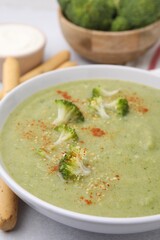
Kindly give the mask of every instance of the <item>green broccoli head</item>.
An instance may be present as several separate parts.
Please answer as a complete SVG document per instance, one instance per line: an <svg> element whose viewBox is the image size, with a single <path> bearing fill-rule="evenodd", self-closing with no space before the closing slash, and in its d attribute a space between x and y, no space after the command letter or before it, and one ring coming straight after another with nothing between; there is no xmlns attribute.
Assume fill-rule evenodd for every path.
<svg viewBox="0 0 160 240"><path fill-rule="evenodd" d="M123 116L127 115L127 114L129 111L129 107L127 99L123 98L119 98L110 103L106 103L105 106L106 108L111 109L115 109L117 114L121 116Z"/></svg>
<svg viewBox="0 0 160 240"><path fill-rule="evenodd" d="M74 0L66 1L68 0L62 1L62 0L58 2L61 4L63 11L64 15L72 22L75 24L85 28L99 30L109 30L111 25L112 20L116 13L116 6L114 0Z"/></svg>
<svg viewBox="0 0 160 240"><path fill-rule="evenodd" d="M60 161L59 166L59 171L64 180L68 181L71 180L77 180L84 176L86 176L90 174L90 169L85 166L84 163L84 159L86 154L84 149L79 148L81 147L75 146L70 150L70 151L66 153Z"/></svg>
<svg viewBox="0 0 160 240"><path fill-rule="evenodd" d="M129 24L131 30L132 29L143 27L152 23L156 21L160 16L160 0L120 0L119 4L118 15L126 19L127 22L128 20L128 26Z"/></svg>
<svg viewBox="0 0 160 240"><path fill-rule="evenodd" d="M96 96L98 97L93 97L90 99L89 100L89 107L95 110L98 115L102 118L104 119L108 119L109 117L110 116L106 113L105 109L104 102L101 96Z"/></svg>
<svg viewBox="0 0 160 240"><path fill-rule="evenodd" d="M156 3L157 9L160 9L160 4L160 0L156 0ZM160 10L158 12L158 21L160 18Z"/></svg>
<svg viewBox="0 0 160 240"><path fill-rule="evenodd" d="M111 31L125 31L130 29L130 26L127 19L121 16L119 16L115 18L112 23L111 27Z"/></svg>
<svg viewBox="0 0 160 240"><path fill-rule="evenodd" d="M78 141L78 136L75 130L75 129L72 128L68 126L63 124L64 125L62 125L55 127L55 130L59 132L60 134L59 138L58 139L54 144L54 146L58 145L68 140Z"/></svg>
<svg viewBox="0 0 160 240"><path fill-rule="evenodd" d="M129 111L129 107L127 99L123 98L119 98L117 101L116 110L117 110L117 114L123 116L125 116Z"/></svg>
<svg viewBox="0 0 160 240"><path fill-rule="evenodd" d="M113 0L115 5L117 8L118 10L119 6L119 1L121 0Z"/></svg>
<svg viewBox="0 0 160 240"><path fill-rule="evenodd" d="M95 87L97 88L93 88L92 93L92 97L100 97L98 96L106 97L110 97L115 95L119 93L120 91L120 89L115 90L111 91L109 91L105 89L100 87Z"/></svg>
<svg viewBox="0 0 160 240"><path fill-rule="evenodd" d="M77 106L71 102L63 99L57 99L59 100L55 100L55 102L58 108L58 113L57 117L54 121L53 124L55 125L59 125L68 123L69 121L74 122L82 122L84 121L84 117L83 115Z"/></svg>
<svg viewBox="0 0 160 240"><path fill-rule="evenodd" d="M68 4L70 4L72 0L58 0L59 3L61 7L62 11L66 11L65 10Z"/></svg>

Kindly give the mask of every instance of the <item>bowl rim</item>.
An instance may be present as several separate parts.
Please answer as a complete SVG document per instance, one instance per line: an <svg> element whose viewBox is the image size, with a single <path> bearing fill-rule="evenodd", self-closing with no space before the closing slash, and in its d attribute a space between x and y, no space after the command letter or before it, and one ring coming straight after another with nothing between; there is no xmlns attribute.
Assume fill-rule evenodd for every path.
<svg viewBox="0 0 160 240"><path fill-rule="evenodd" d="M9 174L3 165L0 159L0 176L17 195L25 201L29 203L33 203L38 206L46 209L59 215L68 217L77 220L90 223L94 223L120 225L127 225L149 223L153 223L159 221L160 221L160 214L150 215L151 216L131 217L123 218L107 217L103 217L91 215L84 214L68 210L54 205L42 200L39 198L30 193L18 184ZM25 86L30 85L35 82L39 79L45 76L52 76L55 72L57 73L61 73L65 74L66 71L72 71L72 70L71 66L70 68L62 69L51 71L47 73L44 73L25 82L14 89L4 98L2 99L0 103L0 107L18 92L21 88L25 90ZM136 69L132 67L125 66L121 66L96 64L96 66L94 65L75 66L74 69L84 69L101 68L105 68L107 65L107 68L111 67L117 69L124 69L129 70L133 72L137 72L153 76L155 79L160 81L159 77L149 73L148 71L140 69ZM19 103L22 102L21 100Z"/></svg>
<svg viewBox="0 0 160 240"><path fill-rule="evenodd" d="M2 167L0 164L0 176L17 195L26 202L36 205L38 205L38 207L44 208L51 212L53 212L59 215L68 217L76 220L80 220L85 222L94 223L120 225L128 225L145 223L149 223L153 222L160 221L160 214L153 215L149 216L135 217L118 218L110 217L104 217L92 215L89 215L76 212L59 207L58 207L43 200L30 193L18 184ZM19 196L23 195L23 197Z"/></svg>
<svg viewBox="0 0 160 240"><path fill-rule="evenodd" d="M102 36L100 35L107 36L120 36L131 35L131 36L135 34L142 33L149 31L154 28L159 26L160 28L160 19L152 23L140 28L128 30L122 31L108 31L96 30L84 28L75 24L66 18L63 13L60 7L59 6L58 15L61 22L61 19L69 26L74 30L81 32L85 33L83 32L93 35L97 35Z"/></svg>

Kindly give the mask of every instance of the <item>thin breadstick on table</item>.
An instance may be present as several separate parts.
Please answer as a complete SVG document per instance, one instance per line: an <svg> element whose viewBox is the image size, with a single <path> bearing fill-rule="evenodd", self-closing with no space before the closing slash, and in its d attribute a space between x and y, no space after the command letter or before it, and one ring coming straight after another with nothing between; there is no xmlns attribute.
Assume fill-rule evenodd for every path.
<svg viewBox="0 0 160 240"><path fill-rule="evenodd" d="M63 51L52 57L41 65L37 67L31 71L20 77L19 74L19 69L18 71L19 66L18 62L13 58L7 58L7 59L4 64L4 68L5 70L5 65L9 62L10 67L9 71L7 71L3 70L3 88L4 89L0 90L0 100L2 99L5 94L20 83L22 83L27 80L42 73L60 68L71 67L69 66L74 66L77 64L74 62L69 61L70 57L70 52L68 51ZM12 71L13 73L15 69L18 74L17 77L14 74L14 79L12 79ZM16 69L17 67L17 71Z"/></svg>
<svg viewBox="0 0 160 240"><path fill-rule="evenodd" d="M12 230L15 226L17 221L18 201L18 198L12 191L5 183L1 178L0 180L0 229L4 231L8 231ZM2 72L3 80L3 93L2 91L3 96L9 92L12 89L18 85L20 76L20 69L18 61L14 58L7 58L4 63L3 66L3 74Z"/></svg>
<svg viewBox="0 0 160 240"><path fill-rule="evenodd" d="M21 83L29 79L45 72L52 71L50 70L55 70L57 68L62 64L70 59L70 55L69 51L63 51L59 53L51 58L41 65L29 72L24 75L20 78L20 83Z"/></svg>
<svg viewBox="0 0 160 240"><path fill-rule="evenodd" d="M25 81L29 78L39 74L43 71L49 71L55 69L60 69L69 67L77 65L75 62L69 61L68 61L70 57L70 53L68 51L64 51L49 60L38 68L38 72L36 67L36 69L20 78L20 71L17 60L12 58L8 58L4 63L3 72L3 86L4 84L3 90L0 91L0 99L4 96L13 88L17 86L21 78L21 82ZM18 203L18 198L12 191L4 182L1 178L0 180L0 229L4 231L8 231L13 229L15 226L17 221Z"/></svg>
<svg viewBox="0 0 160 240"><path fill-rule="evenodd" d="M0 90L0 101L3 97L3 90Z"/></svg>
<svg viewBox="0 0 160 240"><path fill-rule="evenodd" d="M58 69L63 69L64 68L76 66L78 64L76 62L68 61L64 63L57 68Z"/></svg>
<svg viewBox="0 0 160 240"><path fill-rule="evenodd" d="M0 178L0 229L4 231L8 231L13 229L15 226L17 221L18 203L18 198L6 184Z"/></svg>
<svg viewBox="0 0 160 240"><path fill-rule="evenodd" d="M19 84L20 74L20 68L18 60L14 59L16 58L8 58L4 61L3 68L2 76L3 82L3 92L4 96L6 94L15 87Z"/></svg>

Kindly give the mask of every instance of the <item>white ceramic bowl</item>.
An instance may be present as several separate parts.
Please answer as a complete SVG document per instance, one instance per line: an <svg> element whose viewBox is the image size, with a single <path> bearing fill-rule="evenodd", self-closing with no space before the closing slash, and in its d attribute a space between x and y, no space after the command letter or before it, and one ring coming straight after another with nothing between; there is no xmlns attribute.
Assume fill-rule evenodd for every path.
<svg viewBox="0 0 160 240"><path fill-rule="evenodd" d="M143 70L139 70L132 68L118 66L104 65L92 65L88 66L84 66L67 69L63 70L59 70L45 74L39 76L19 86L8 94L0 103L0 130L3 126L10 113L14 110L17 105L25 99L32 95L40 90L47 88L56 84L64 82L80 80L85 79L118 79L127 81L136 82L151 86L156 88L160 88L160 78L157 77L148 72ZM3 164L3 159L0 159L0 175L13 191L22 199L32 207L43 214L57 221L62 223L76 228L94 232L105 233L112 233L116 234L121 233L131 233L147 231L156 229L160 227L160 214L158 215L142 217L130 218L116 218L100 217L92 216L81 214L63 209L47 203L39 199L28 192L19 185L14 181L6 170Z"/></svg>

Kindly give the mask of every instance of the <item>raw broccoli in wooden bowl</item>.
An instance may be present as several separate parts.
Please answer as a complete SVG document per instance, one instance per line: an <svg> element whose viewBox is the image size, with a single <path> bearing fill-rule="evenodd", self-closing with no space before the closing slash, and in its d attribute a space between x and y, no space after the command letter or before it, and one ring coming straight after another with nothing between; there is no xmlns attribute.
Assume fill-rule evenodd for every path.
<svg viewBox="0 0 160 240"><path fill-rule="evenodd" d="M105 31L122 31L140 28L144 27L160 19L160 0L58 0L64 15L67 19L75 24L84 28Z"/></svg>
<svg viewBox="0 0 160 240"><path fill-rule="evenodd" d="M61 4L62 11L66 18L75 24L85 28L99 30L109 30L112 22L112 20L116 14L116 8L115 4L113 0L59 0L60 6Z"/></svg>

